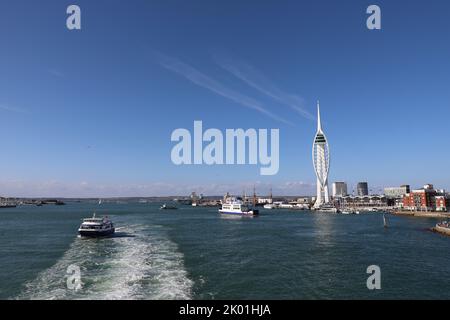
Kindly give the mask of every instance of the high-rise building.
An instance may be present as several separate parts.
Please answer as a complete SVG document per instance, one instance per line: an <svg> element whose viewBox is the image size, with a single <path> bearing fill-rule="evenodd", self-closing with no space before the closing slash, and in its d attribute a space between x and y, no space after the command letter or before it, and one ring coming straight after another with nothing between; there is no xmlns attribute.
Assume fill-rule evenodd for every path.
<svg viewBox="0 0 450 320"><path fill-rule="evenodd" d="M348 193L347 184L344 182L334 182L332 185L332 194L333 198L340 197L344 197L348 195Z"/></svg>
<svg viewBox="0 0 450 320"><path fill-rule="evenodd" d="M359 196L365 196L369 195L368 184L367 182L359 182L357 185L356 195Z"/></svg>
<svg viewBox="0 0 450 320"><path fill-rule="evenodd" d="M317 178L317 197L314 206L317 208L324 204L329 202L328 178L330 163L330 157L329 146L321 125L320 106L318 101L317 105L318 113L318 126L316 135L315 135L312 152L313 162L314 167Z"/></svg>

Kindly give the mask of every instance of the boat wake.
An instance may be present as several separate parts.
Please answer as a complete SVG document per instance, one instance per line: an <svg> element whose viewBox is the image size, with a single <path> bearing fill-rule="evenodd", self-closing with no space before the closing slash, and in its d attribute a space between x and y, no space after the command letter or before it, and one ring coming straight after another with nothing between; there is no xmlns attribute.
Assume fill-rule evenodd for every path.
<svg viewBox="0 0 450 320"><path fill-rule="evenodd" d="M157 226L134 225L121 228L121 235L102 239L94 239L76 238L64 255L50 268L40 273L36 279L28 283L17 299L94 299L99 300L122 299L126 300L137 299L191 299L193 282L189 279L184 268L183 254L179 252L176 244L169 240L164 230ZM68 289L67 283L73 275L67 271L69 266L79 267L80 272L81 288L77 290Z"/></svg>

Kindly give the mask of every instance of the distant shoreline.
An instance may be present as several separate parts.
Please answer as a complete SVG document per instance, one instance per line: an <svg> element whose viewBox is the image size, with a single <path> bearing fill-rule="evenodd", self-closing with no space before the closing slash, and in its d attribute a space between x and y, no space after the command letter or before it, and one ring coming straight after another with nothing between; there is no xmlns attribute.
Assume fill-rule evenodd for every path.
<svg viewBox="0 0 450 320"><path fill-rule="evenodd" d="M26 197L4 196L0 196L0 199L3 198L22 200L65 200L69 201L86 200L98 201L99 199L106 200L138 200L143 199L147 200L170 199L188 199L191 197L183 195L184 196L136 196L128 197L124 196L110 197ZM274 198L295 199L301 198L312 197L311 195L307 196L285 196L281 195L277 196L273 195ZM222 199L224 195L213 195L211 196L203 196L204 199Z"/></svg>

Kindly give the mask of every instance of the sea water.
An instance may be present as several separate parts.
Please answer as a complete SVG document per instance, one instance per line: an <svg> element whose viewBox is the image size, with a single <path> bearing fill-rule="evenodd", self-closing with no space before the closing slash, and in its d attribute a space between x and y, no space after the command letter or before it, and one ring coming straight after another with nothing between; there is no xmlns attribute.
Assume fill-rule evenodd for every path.
<svg viewBox="0 0 450 320"><path fill-rule="evenodd" d="M384 229L382 214L341 215L312 213L308 211L262 210L259 218L220 216L215 208L180 206L178 210L159 210L160 203L125 203L105 202L100 206L93 202L69 202L64 206L25 206L0 210L0 299L413 299L418 298L431 299L450 299L450 254L448 250L450 238L428 231L438 220L430 219L388 216L389 227ZM109 215L118 229L115 236L102 239L86 239L77 236L77 230L82 218L90 217L95 210L98 215ZM366 285L367 268L372 265L380 266L381 273L381 290L369 290ZM79 290L68 289L67 282L69 265L79 267L82 286Z"/></svg>

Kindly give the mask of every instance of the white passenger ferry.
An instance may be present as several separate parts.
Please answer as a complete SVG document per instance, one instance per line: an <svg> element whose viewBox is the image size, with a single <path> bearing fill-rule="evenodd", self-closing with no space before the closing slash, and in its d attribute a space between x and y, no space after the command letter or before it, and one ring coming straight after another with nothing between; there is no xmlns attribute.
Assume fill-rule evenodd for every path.
<svg viewBox="0 0 450 320"><path fill-rule="evenodd" d="M78 231L81 236L94 237L98 237L111 235L115 233L115 228L111 220L107 217L97 218L94 213L93 217L84 219L78 230Z"/></svg>
<svg viewBox="0 0 450 320"><path fill-rule="evenodd" d="M220 210L219 208L219 213L224 214L236 215L249 216L257 216L260 212L251 207L246 204L244 204L242 200L234 197L229 197L225 203L222 203L222 206Z"/></svg>

